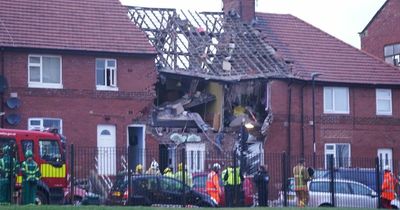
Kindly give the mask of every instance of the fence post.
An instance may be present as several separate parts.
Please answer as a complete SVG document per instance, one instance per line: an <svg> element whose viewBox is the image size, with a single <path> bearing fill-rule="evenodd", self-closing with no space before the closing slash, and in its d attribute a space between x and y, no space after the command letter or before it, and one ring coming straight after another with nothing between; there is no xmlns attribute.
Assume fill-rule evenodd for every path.
<svg viewBox="0 0 400 210"><path fill-rule="evenodd" d="M128 161L127 173L128 179L128 194L127 203L129 206L131 201L132 187L132 183L131 178L132 180L133 166L133 157L134 153L133 148L130 144L128 147L128 155L127 153Z"/></svg>
<svg viewBox="0 0 400 210"><path fill-rule="evenodd" d="M74 195L75 183L74 160L74 154L75 156L74 148L74 144L71 144L70 147L70 189L70 200L71 204L74 204Z"/></svg>
<svg viewBox="0 0 400 210"><path fill-rule="evenodd" d="M332 205L333 207L337 206L335 204L335 196L334 198L335 192L335 187L334 183L335 179L334 163L334 159L333 155L329 155L328 158L329 156L329 163L330 179L330 184L331 200Z"/></svg>
<svg viewBox="0 0 400 210"><path fill-rule="evenodd" d="M238 195L237 188L237 182L238 182L236 173L237 163L237 156L236 154L237 150L234 150L233 153L233 179L234 177L233 182L234 180L233 191L234 191L233 194L234 198L233 201L233 205L234 207L237 206L238 202L237 199ZM227 173L229 173L228 171Z"/></svg>
<svg viewBox="0 0 400 210"><path fill-rule="evenodd" d="M376 181L376 189L378 200L378 208L382 208L382 205L380 197L381 193L381 189L380 185L381 187L380 180L380 170L379 157L376 157L375 160L375 169L376 177L375 175Z"/></svg>
<svg viewBox="0 0 400 210"><path fill-rule="evenodd" d="M186 205L185 187L186 185L186 176L185 172L186 168L186 153L185 148L182 148L181 158L182 160L182 183L183 187L182 198L182 206L185 207Z"/></svg>
<svg viewBox="0 0 400 210"><path fill-rule="evenodd" d="M281 157L282 159L282 176L283 174L282 181L283 185L284 207L288 206L287 205L287 193L288 189L287 182L288 177L287 168L288 168L287 161L287 157L286 152L283 152Z"/></svg>

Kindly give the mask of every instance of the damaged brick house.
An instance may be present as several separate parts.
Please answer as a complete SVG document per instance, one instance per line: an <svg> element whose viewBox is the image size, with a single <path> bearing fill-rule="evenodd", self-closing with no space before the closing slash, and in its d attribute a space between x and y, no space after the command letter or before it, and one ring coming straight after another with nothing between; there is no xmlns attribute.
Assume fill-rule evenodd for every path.
<svg viewBox="0 0 400 210"><path fill-rule="evenodd" d="M249 146L258 144L262 148L256 151L266 155L283 152L299 157L304 155L309 163L318 168L326 167L326 155L334 155L336 167L359 167L352 160L363 157L380 157L383 163L394 167L398 164L395 160L400 157L398 145L400 108L399 91L400 74L397 69L335 38L315 27L291 15L255 13L255 1L233 0L224 0L224 13L186 13L168 9L130 7L130 14L133 21L145 31L158 52L156 64L160 77L157 87L157 110L153 115L152 127L160 145L164 145L167 151L182 142L186 142L188 162L195 159L197 154L207 154L190 170L202 170L209 167L208 158L215 160L218 156L212 158L220 149L225 152L234 150L237 146L239 130L230 124L241 120L239 113L245 113L247 117L259 125L252 133L256 140L247 139ZM172 159L163 165L174 164ZM266 156L261 156L262 160L268 161ZM222 131L224 139L218 138ZM212 129L206 128L208 124Z"/></svg>
<svg viewBox="0 0 400 210"><path fill-rule="evenodd" d="M157 78L154 65L156 53L144 33L133 24L127 16L127 9L117 0L94 0L84 1L72 0L66 1L62 0L44 1L15 0L11 1L2 1L0 12L0 36L1 110L4 114L1 119L1 127L21 129L42 129L48 127L57 127L61 133L67 136L68 144L91 148L92 156L84 158L92 160L97 159L97 166L100 174L115 174L117 157L114 151L116 147L126 146L134 136L138 136L139 143L144 146L146 120L155 96L154 86ZM85 163L81 162L76 171L83 169ZM105 151L101 152L101 148L109 148L110 152ZM94 167L96 162L86 164ZM96 146L100 152L96 153Z"/></svg>
<svg viewBox="0 0 400 210"><path fill-rule="evenodd" d="M360 33L361 43L361 49L375 56L384 60L388 63L392 64L396 66L400 66L400 28L395 26L399 23L400 19L400 1L396 0L387 0L376 13L365 27Z"/></svg>

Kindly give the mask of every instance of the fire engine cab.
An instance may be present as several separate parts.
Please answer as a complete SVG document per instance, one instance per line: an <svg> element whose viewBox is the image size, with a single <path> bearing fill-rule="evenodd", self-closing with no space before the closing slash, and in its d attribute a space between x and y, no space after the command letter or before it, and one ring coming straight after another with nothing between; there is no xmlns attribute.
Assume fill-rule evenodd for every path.
<svg viewBox="0 0 400 210"><path fill-rule="evenodd" d="M33 157L40 169L41 174L41 178L38 184L36 199L37 202L42 204L57 203L62 203L64 198L64 190L67 186L67 169L65 157L65 139L62 135L58 134L57 130L43 131L18 130L12 129L0 129L0 150L4 145L9 145L12 149L12 153L16 159L21 164L25 159L25 152L30 149L33 153ZM17 172L15 190L16 192L20 191L22 180L21 173Z"/></svg>

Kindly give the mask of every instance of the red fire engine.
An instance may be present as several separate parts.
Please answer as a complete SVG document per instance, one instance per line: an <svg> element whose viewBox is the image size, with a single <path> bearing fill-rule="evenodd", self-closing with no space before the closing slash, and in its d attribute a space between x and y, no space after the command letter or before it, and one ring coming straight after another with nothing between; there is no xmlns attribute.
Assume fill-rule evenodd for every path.
<svg viewBox="0 0 400 210"><path fill-rule="evenodd" d="M38 163L42 177L38 183L37 197L37 201L43 204L56 203L62 203L64 199L64 190L67 186L67 169L65 153L65 139L62 135L58 134L57 130L45 131L15 130L13 129L0 129L0 149L5 145L10 145L14 152L16 160L21 164L25 159L25 152L30 149L33 153L34 160ZM17 173L16 186L16 191L18 191L21 187L22 178L21 173Z"/></svg>

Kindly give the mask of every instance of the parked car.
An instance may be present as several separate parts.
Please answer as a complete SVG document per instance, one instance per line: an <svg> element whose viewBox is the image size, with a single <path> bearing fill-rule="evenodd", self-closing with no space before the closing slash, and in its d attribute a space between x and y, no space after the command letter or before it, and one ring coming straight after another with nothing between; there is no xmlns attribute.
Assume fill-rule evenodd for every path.
<svg viewBox="0 0 400 210"><path fill-rule="evenodd" d="M189 205L203 207L215 207L216 203L207 195L203 193L194 190L179 180L169 177L153 175L142 175L138 176L132 176L132 185L131 194L128 199L128 183L126 175L116 181L109 194L108 204L135 205L149 206L154 205L181 205L184 197L186 205Z"/></svg>
<svg viewBox="0 0 400 210"><path fill-rule="evenodd" d="M335 207L360 208L376 208L378 204L378 199L379 197L375 191L369 187L359 182L343 179L334 179L335 199ZM333 206L331 199L330 182L330 178L316 178L308 182L309 196L309 201L308 206L313 207L328 207ZM294 190L294 178L288 178L287 206L296 206L297 200ZM283 206L283 193L281 190L278 201L274 204L277 206ZM393 200L392 203L392 207L396 209L400 206L399 200Z"/></svg>
<svg viewBox="0 0 400 210"><path fill-rule="evenodd" d="M254 199L254 193L253 186L252 177L248 176L245 176L243 184L243 187L242 192L244 195L243 201L239 202L242 203L246 206L252 206L255 204ZM199 192L206 193L206 188L205 190L207 178L208 173L204 172L199 172L201 173L194 173L193 176L193 189ZM223 186L222 179L220 179L220 185L222 189L222 193L221 200L219 206L225 206L225 195Z"/></svg>

